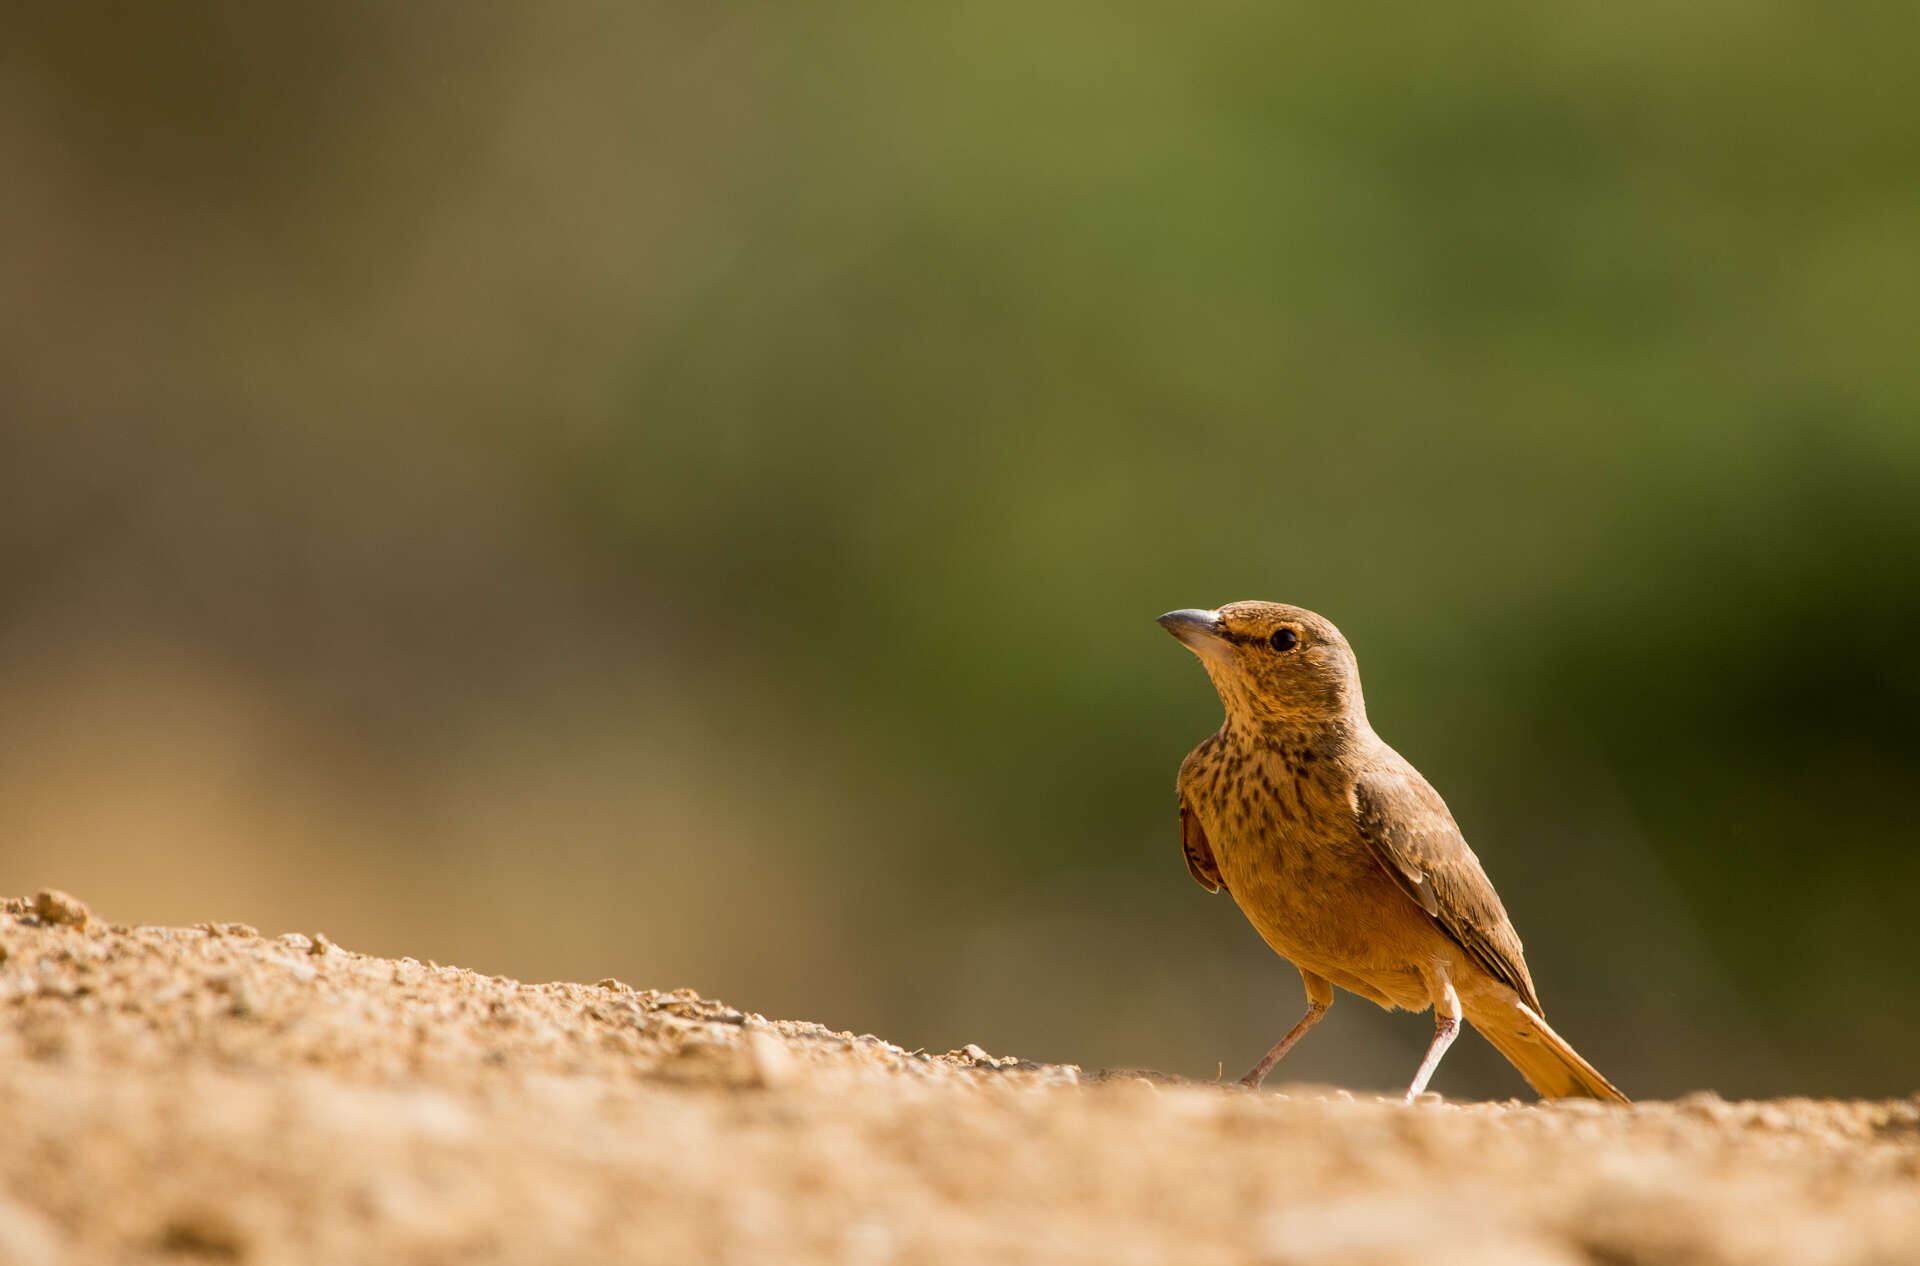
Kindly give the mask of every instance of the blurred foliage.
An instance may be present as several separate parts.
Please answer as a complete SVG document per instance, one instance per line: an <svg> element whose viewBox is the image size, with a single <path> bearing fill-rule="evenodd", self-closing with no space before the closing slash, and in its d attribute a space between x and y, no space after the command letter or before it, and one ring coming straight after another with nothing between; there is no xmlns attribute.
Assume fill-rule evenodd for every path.
<svg viewBox="0 0 1920 1266"><path fill-rule="evenodd" d="M1218 719L1203 676L1151 622L1165 608L1270 596L1338 619L1360 651L1374 723L1445 792L1513 909L1555 1022L1631 1093L1911 1092L1904 944L1920 868L1902 795L1919 753L1920 669L1903 641L1920 613L1920 89L1906 69L1920 10L1875 4L1403 6L843 3L807 5L70 5L10 13L0 64L0 691L0 889L59 882L123 920L237 918L520 975L623 976L945 1048L971 1040L1037 1057L1234 1072L1298 1014L1292 973L1181 873L1169 787L1179 756ZM1346 1001L1286 1072L1358 1086L1404 1081L1428 1030ZM1440 1079L1449 1093L1516 1093L1494 1057L1460 1050Z"/></svg>

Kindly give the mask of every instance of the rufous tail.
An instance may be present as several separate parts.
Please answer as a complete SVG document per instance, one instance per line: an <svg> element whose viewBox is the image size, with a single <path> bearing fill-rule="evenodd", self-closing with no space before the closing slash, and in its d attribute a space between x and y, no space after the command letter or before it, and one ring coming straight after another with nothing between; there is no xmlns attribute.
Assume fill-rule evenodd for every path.
<svg viewBox="0 0 1920 1266"><path fill-rule="evenodd" d="M1503 1005L1469 1009L1466 1018L1526 1079L1543 1098L1581 1097L1624 1104L1631 1102L1538 1015L1515 997Z"/></svg>

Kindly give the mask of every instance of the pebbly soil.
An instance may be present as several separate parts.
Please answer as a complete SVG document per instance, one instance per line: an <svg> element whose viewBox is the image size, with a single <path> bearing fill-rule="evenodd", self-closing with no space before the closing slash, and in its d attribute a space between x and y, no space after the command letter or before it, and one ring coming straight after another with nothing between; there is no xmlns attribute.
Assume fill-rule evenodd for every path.
<svg viewBox="0 0 1920 1266"><path fill-rule="evenodd" d="M530 985L439 965L365 957L302 933L270 937L233 923L176 928L107 926L60 893L7 901L0 916L0 1263L237 1261L246 1262L1204 1263L1902 1263L1920 1260L1920 1101L1727 1103L1711 1096L1633 1106L1361 1102L1337 1093L1265 1093L992 1057L975 1047L934 1056L804 1023L768 1020L692 994L602 983Z"/></svg>

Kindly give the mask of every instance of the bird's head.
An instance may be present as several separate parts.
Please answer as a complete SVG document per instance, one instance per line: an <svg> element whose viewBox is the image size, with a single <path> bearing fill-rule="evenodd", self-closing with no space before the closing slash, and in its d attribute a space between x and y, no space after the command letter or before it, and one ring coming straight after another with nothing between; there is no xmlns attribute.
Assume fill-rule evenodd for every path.
<svg viewBox="0 0 1920 1266"><path fill-rule="evenodd" d="M1241 601L1214 610L1184 609L1163 614L1157 621L1202 660L1230 719L1262 724L1311 725L1343 721L1365 726L1365 712L1355 658L1345 638L1330 621L1304 608L1273 602Z"/></svg>

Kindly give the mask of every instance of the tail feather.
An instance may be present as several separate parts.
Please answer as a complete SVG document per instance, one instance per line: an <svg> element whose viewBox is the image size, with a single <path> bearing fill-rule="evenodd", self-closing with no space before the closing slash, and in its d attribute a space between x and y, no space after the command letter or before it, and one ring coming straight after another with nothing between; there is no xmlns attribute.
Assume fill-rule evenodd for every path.
<svg viewBox="0 0 1920 1266"><path fill-rule="evenodd" d="M1526 1079L1543 1098L1581 1097L1624 1104L1631 1102L1525 1003L1514 997L1507 1004L1469 1010L1466 1018Z"/></svg>

